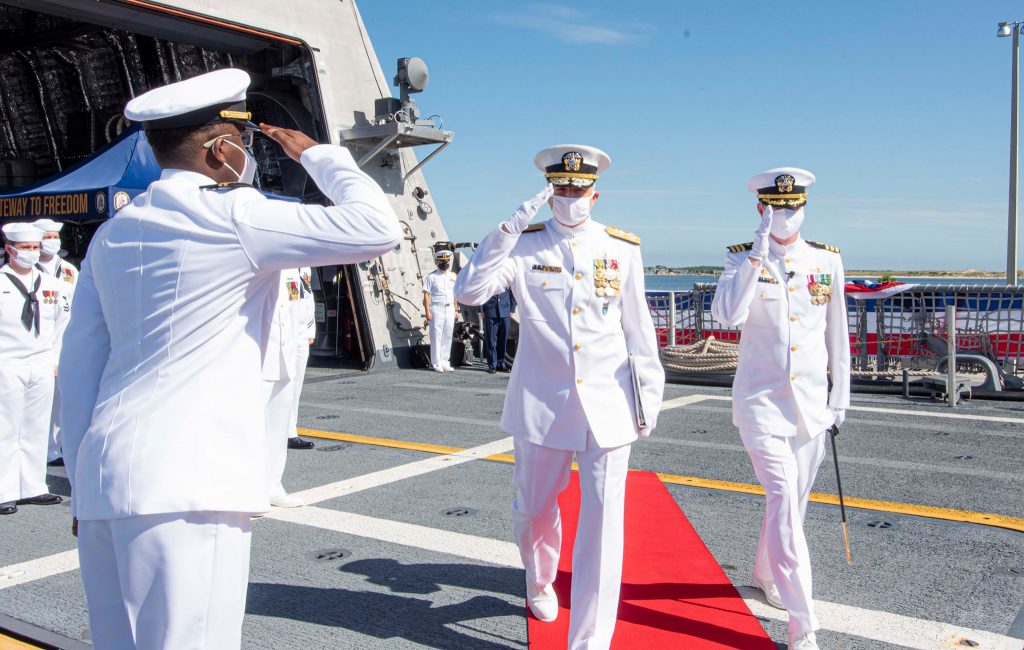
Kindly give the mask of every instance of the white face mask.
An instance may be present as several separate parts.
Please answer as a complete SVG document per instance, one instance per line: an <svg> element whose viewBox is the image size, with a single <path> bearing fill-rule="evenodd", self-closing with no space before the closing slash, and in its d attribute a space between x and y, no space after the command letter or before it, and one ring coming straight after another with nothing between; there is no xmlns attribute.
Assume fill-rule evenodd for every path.
<svg viewBox="0 0 1024 650"><path fill-rule="evenodd" d="M8 249L11 262L22 269L28 270L35 266L39 261L40 254L38 250L31 251L19 250L12 247Z"/></svg>
<svg viewBox="0 0 1024 650"><path fill-rule="evenodd" d="M774 209L770 227L770 233L777 238L781 240L787 240L798 232L804 220L804 211L802 207L796 210L786 209Z"/></svg>
<svg viewBox="0 0 1024 650"><path fill-rule="evenodd" d="M592 194L578 199L570 197L552 196L552 202L551 209L555 219L560 223L568 227L574 227L583 223L589 219L592 199Z"/></svg>
<svg viewBox="0 0 1024 650"><path fill-rule="evenodd" d="M251 153L246 149L235 144L229 140L225 140L226 143L242 151L245 157L244 167L240 173L225 161L224 164L238 177L238 181L245 184L252 185L257 168L257 162Z"/></svg>
<svg viewBox="0 0 1024 650"><path fill-rule="evenodd" d="M61 249L61 239L44 239L41 243L41 249L42 253L48 256L56 255Z"/></svg>

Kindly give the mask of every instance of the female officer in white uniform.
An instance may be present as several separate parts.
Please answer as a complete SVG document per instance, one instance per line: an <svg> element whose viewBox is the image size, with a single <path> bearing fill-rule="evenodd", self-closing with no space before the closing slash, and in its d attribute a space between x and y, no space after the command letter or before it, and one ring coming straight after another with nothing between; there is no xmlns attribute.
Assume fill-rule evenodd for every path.
<svg viewBox="0 0 1024 650"><path fill-rule="evenodd" d="M432 367L437 372L453 371L450 361L451 349L455 321L457 317L458 304L452 292L457 276L449 269L453 254L445 249L434 254L437 270L425 277L423 286L425 311L430 324L430 338Z"/></svg>
<svg viewBox="0 0 1024 650"><path fill-rule="evenodd" d="M802 526L808 498L825 451L825 431L835 423L840 424L849 405L850 355L843 267L838 248L800 238L808 187L816 181L813 173L797 168L776 168L753 177L747 187L757 194L762 220L753 242L730 246L712 305L713 317L727 326L742 326L739 361L733 387L733 422L738 428L757 475L766 492L766 506L754 568L754 579L771 604L789 611L789 647L793 650L816 650L815 631L819 626L813 611L810 558Z"/></svg>

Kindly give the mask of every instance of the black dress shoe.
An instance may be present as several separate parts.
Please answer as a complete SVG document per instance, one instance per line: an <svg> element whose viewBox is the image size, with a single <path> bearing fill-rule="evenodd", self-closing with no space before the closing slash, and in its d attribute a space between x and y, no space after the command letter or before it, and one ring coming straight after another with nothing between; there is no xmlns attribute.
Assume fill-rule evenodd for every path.
<svg viewBox="0 0 1024 650"><path fill-rule="evenodd" d="M61 457L54 460L47 462L47 466L55 467L58 466L65 466L64 459Z"/></svg>
<svg viewBox="0 0 1024 650"><path fill-rule="evenodd" d="M8 502L4 503L0 503L0 515L8 515L13 514L17 512L17 507L16 502Z"/></svg>
<svg viewBox="0 0 1024 650"><path fill-rule="evenodd" d="M505 373L509 373L511 372L511 368L507 366L504 366L497 369L501 372Z"/></svg>
<svg viewBox="0 0 1024 650"><path fill-rule="evenodd" d="M310 441L305 440L299 437L295 436L288 439L288 445L287 445L289 449L310 449L314 448L314 443Z"/></svg>
<svg viewBox="0 0 1024 650"><path fill-rule="evenodd" d="M495 368L491 367L492 368L488 368L487 372L490 374L494 374L498 371Z"/></svg>
<svg viewBox="0 0 1024 650"><path fill-rule="evenodd" d="M61 496L48 493L40 495L16 501L16 503L20 505L56 505L62 503L63 499Z"/></svg>

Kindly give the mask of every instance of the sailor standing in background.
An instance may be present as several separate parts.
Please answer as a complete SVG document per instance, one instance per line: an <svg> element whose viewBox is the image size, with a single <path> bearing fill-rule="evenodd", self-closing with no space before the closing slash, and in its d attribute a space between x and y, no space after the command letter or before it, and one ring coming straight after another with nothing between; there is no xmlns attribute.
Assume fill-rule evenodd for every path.
<svg viewBox="0 0 1024 650"><path fill-rule="evenodd" d="M299 302L300 275L298 269L288 269L280 273L281 284L274 309L265 357L263 362L264 396L266 400L265 423L267 451L267 472L270 504L279 507L297 507L304 504L302 499L288 494L281 483L287 459L288 439L296 432L291 420L294 398L294 382L296 374L296 339L298 330L295 305Z"/></svg>
<svg viewBox="0 0 1024 650"><path fill-rule="evenodd" d="M789 646L791 650L817 649L815 631L820 627L813 610L810 558L803 528L808 498L820 464L826 454L826 431L834 424L842 424L849 403L850 353L843 267L838 248L800 238L808 189L815 181L814 174L799 168L776 168L757 175L748 182L748 189L757 194L761 222L753 242L730 246L712 305L713 317L727 326L742 326L738 366L733 387L733 417L758 478L766 492L766 505L754 568L754 581L772 605L789 610Z"/></svg>
<svg viewBox="0 0 1024 650"><path fill-rule="evenodd" d="M3 226L9 263L0 268L0 515L14 514L19 504L54 505L62 502L62 497L48 493L46 482L46 455L55 377L62 335L68 319L67 285L37 267L42 232L33 225L25 223L10 223Z"/></svg>
<svg viewBox="0 0 1024 650"><path fill-rule="evenodd" d="M499 371L508 373L509 369L506 359L508 334L512 314L515 310L515 299L511 291L506 289L487 300L481 307L484 320L484 351L489 373L493 374Z"/></svg>
<svg viewBox="0 0 1024 650"><path fill-rule="evenodd" d="M50 219L40 219L33 223L39 230L43 231L43 238L41 242L39 266L47 273L63 281L67 286L67 299L69 304L73 304L74 290L78 275L78 269L72 264L59 256L62 246L60 232L64 224ZM47 457L48 465L63 465L60 449L61 436L60 431L60 391L55 389L51 417L49 445Z"/></svg>
<svg viewBox="0 0 1024 650"><path fill-rule="evenodd" d="M533 160L551 183L484 239L456 282L455 295L465 304L477 305L510 287L520 308L520 337L500 426L515 438L513 529L526 571L527 602L539 621L555 621L559 608L554 586L561 547L561 523L557 497L567 487L574 453L579 467L581 506L573 560L568 648L596 650L609 648L617 617L622 566L625 487L631 443L655 429L662 399L664 376L644 288L644 269L637 235L593 222L589 213L598 196L593 187L599 172L610 166L609 156L594 147L562 144L542 151ZM550 203L554 219L529 227L530 220L546 201Z"/></svg>
<svg viewBox="0 0 1024 650"><path fill-rule="evenodd" d="M451 251L443 250L435 254L437 269L426 277L423 282L424 304L427 319L430 323L429 329L432 367L437 372L453 371L450 361L451 347L458 310L458 303L454 296L453 289L457 276L450 270L450 264L453 257Z"/></svg>
<svg viewBox="0 0 1024 650"><path fill-rule="evenodd" d="M252 187L257 162L249 150L255 130L245 106L249 75L238 69L223 69L143 93L128 103L124 116L144 125L162 176L96 231L80 274L74 311L64 339L61 372L63 448L77 518L80 566L89 610L91 638L95 647L158 650L239 648L248 577L252 515L269 509L261 363L284 268L361 263L392 250L403 238L395 215L378 184L358 168L347 148L318 144L300 132L261 124L260 129L305 169L333 207L269 200Z"/></svg>
<svg viewBox="0 0 1024 650"><path fill-rule="evenodd" d="M291 449L310 449L314 447L313 443L303 439L297 435L297 422L301 395L311 347L315 342L316 333L315 316L315 304L311 283L311 269L306 266L297 270L299 282L299 299L291 303L295 325L295 369L293 383L293 397L287 447Z"/></svg>

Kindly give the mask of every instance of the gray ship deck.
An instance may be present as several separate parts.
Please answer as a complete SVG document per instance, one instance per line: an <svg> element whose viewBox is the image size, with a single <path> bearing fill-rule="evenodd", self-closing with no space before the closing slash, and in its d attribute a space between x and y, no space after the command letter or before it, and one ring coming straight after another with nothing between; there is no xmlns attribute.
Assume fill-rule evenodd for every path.
<svg viewBox="0 0 1024 650"><path fill-rule="evenodd" d="M508 377L470 369L444 375L420 370L363 375L311 368L303 396L300 426L320 432L315 451L290 451L284 485L311 504L294 510L277 510L255 523L248 605L243 635L245 648L515 648L527 645L523 579L510 531L511 463L497 454L510 453L511 442L497 424ZM1024 640L1024 532L963 522L979 512L1019 519L1024 509L1024 404L975 401L953 411L936 404L857 394L840 442L846 496L884 501L883 510L849 509L854 565L848 567L842 553L838 507L812 502L806 527L813 559L822 648L935 648L966 647L1021 649ZM770 608L749 584L763 498L742 491L756 480L730 419L729 392L722 389L670 386L656 436L635 445L630 466L663 473L669 490L774 640L785 646L785 612ZM59 647L78 647L88 643L87 619L67 507L25 507L0 521L0 626ZM819 473L816 492L835 494L835 480L830 457ZM69 493L62 468L52 468L50 484L56 493ZM915 506L938 506L949 520L917 516Z"/></svg>

